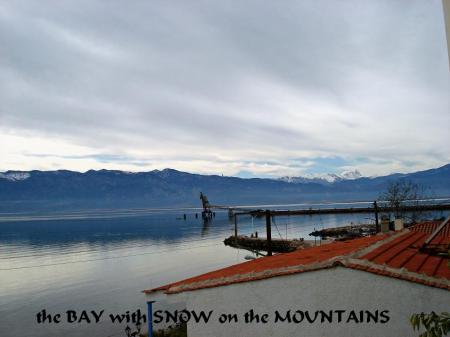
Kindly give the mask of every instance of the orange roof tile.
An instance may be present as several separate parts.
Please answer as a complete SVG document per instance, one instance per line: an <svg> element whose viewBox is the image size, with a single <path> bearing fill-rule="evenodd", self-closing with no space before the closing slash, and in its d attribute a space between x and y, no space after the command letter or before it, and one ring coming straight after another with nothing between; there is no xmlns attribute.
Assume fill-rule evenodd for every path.
<svg viewBox="0 0 450 337"><path fill-rule="evenodd" d="M411 230L416 231L424 232L430 234L442 223L439 221L427 221L416 225L410 228ZM450 226L447 225L440 234L444 237L449 238L450 238Z"/></svg>
<svg viewBox="0 0 450 337"><path fill-rule="evenodd" d="M145 294L163 290L167 294L206 288L221 286L235 283L259 280L272 277L316 270L333 267L339 265L346 267L420 283L450 290L450 270L447 264L447 258L440 256L433 256L419 251L420 246L440 223L427 222L393 235L389 234L379 235L313 247L293 252L266 257L242 263L153 289L145 290ZM445 228L431 243L450 244L450 230Z"/></svg>

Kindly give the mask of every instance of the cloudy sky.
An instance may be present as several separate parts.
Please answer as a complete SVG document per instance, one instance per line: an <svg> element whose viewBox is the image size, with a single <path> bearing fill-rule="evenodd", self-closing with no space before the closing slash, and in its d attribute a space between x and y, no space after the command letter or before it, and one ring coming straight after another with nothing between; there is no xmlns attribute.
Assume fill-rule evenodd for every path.
<svg viewBox="0 0 450 337"><path fill-rule="evenodd" d="M19 1L0 1L0 170L67 169L82 171L101 168L143 171L168 167L199 173L265 177L339 172L357 168L365 175L380 175L396 172L407 172L439 166L450 162L450 89L449 66L441 0L411 0L211 1L92 1Z"/></svg>

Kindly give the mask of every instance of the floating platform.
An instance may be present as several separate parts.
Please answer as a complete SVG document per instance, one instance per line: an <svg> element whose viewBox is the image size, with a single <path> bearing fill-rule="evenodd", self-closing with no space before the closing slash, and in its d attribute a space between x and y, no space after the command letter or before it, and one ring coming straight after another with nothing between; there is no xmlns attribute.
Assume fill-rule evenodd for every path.
<svg viewBox="0 0 450 337"><path fill-rule="evenodd" d="M224 244L236 248L242 248L257 251L268 251L268 246L266 238L253 238L246 236L230 236L224 240ZM302 239L285 240L281 239L271 239L271 248L272 252L289 252L304 248L308 244Z"/></svg>

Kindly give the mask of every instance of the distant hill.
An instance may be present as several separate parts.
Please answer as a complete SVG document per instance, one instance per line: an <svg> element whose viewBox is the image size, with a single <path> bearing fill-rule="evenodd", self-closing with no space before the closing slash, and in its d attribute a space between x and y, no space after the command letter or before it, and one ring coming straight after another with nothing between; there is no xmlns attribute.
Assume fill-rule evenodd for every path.
<svg viewBox="0 0 450 337"><path fill-rule="evenodd" d="M32 210L131 207L167 207L200 206L199 193L204 192L212 203L226 205L248 205L266 203L287 203L341 201L372 200L377 198L389 182L399 179L407 179L427 188L430 196L450 196L450 164L439 168L407 174L396 174L373 178L351 175L351 179L341 177L332 181L297 181L266 179L248 179L210 175L192 174L171 169L158 170L134 173L110 170L91 170L83 173L64 170L52 171L9 171L0 173L0 212L26 210Z"/></svg>

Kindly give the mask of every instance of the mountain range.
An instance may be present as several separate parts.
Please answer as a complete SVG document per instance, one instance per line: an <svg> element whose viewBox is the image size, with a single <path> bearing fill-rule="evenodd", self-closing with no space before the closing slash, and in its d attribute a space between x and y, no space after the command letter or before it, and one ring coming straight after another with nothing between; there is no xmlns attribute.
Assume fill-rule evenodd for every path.
<svg viewBox="0 0 450 337"><path fill-rule="evenodd" d="M199 195L201 191L206 194L213 205L243 205L315 202L326 202L374 200L384 191L389 182L397 180L410 180L427 189L427 196L438 197L450 197L450 164L438 168L406 174L398 173L380 177L362 177L358 171L349 172L339 175L299 177L286 177L275 179L225 177L216 175L202 175L183 172L172 169L157 170L146 172L130 172L111 170L90 170L83 173L65 170L49 171L8 171L0 173L0 212L31 210L85 209L90 208L168 207L200 207Z"/></svg>

